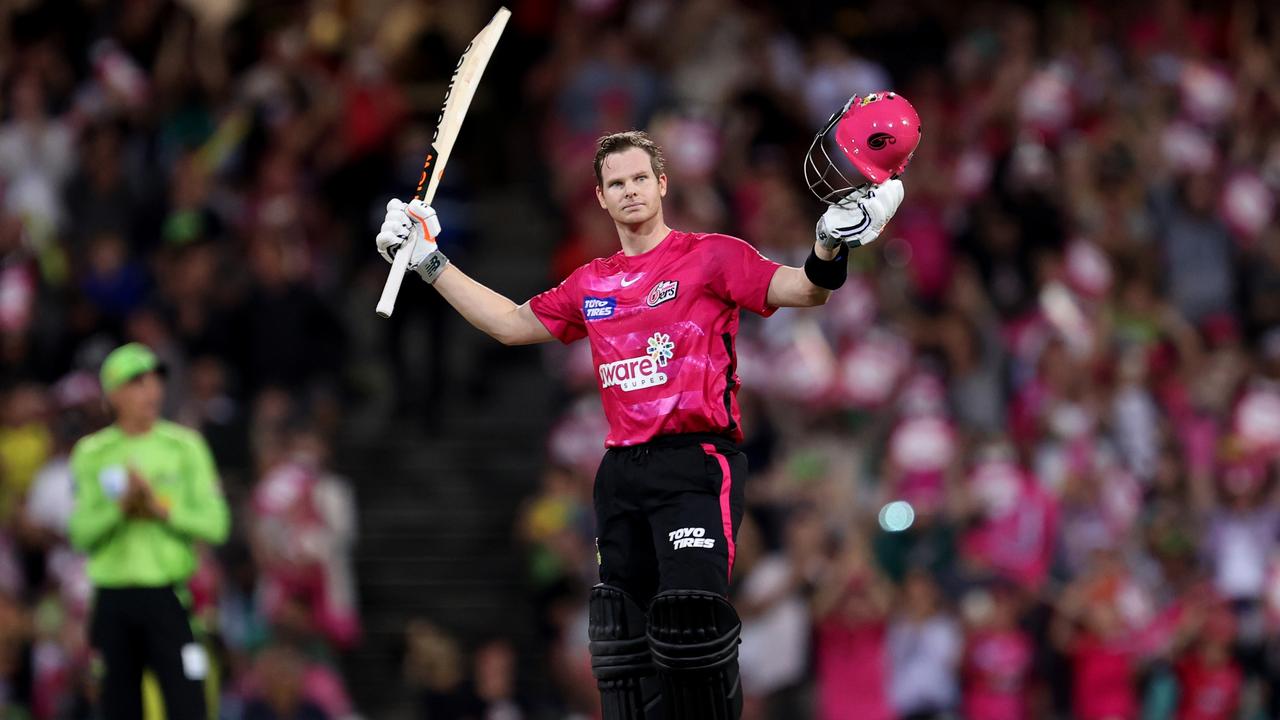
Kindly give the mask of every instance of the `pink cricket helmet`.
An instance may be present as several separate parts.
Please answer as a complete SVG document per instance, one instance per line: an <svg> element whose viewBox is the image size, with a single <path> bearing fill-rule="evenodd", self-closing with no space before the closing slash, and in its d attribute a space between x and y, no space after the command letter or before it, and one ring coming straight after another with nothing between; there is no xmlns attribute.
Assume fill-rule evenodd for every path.
<svg viewBox="0 0 1280 720"><path fill-rule="evenodd" d="M827 152L826 137L834 127L834 142L851 165L869 181L879 185L904 171L920 141L922 131L919 115L907 100L894 92L886 91L851 97L841 110L832 115L825 127L816 136L806 159L805 172L810 188L819 199L827 203L837 202L854 189L855 185L840 169Z"/></svg>

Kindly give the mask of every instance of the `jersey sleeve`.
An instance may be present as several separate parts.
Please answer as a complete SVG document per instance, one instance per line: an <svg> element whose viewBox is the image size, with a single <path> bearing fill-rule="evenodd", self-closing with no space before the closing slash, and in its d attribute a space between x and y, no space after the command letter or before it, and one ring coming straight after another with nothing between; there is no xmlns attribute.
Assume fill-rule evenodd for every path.
<svg viewBox="0 0 1280 720"><path fill-rule="evenodd" d="M706 239L708 257L705 262L711 269L711 289L720 297L740 307L766 317L773 314L778 308L768 304L767 299L769 285L780 264L766 258L751 245L740 239L723 235L708 235Z"/></svg>
<svg viewBox="0 0 1280 720"><path fill-rule="evenodd" d="M90 552L122 524L124 515L118 503L106 495L99 478L99 469L93 461L92 454L84 449L84 444L78 444L73 451L70 462L74 486L74 502L68 525L69 539L73 547L83 552Z"/></svg>
<svg viewBox="0 0 1280 720"><path fill-rule="evenodd" d="M168 523L178 532L195 539L216 544L224 543L229 531L229 512L221 491L215 462L205 440L197 433L192 432L185 437L183 465L185 482L169 510Z"/></svg>
<svg viewBox="0 0 1280 720"><path fill-rule="evenodd" d="M586 336L586 328L581 305L581 294L578 289L578 279L582 271L581 267L572 273L558 285L531 298L528 304L535 315L551 334L563 343L568 344Z"/></svg>

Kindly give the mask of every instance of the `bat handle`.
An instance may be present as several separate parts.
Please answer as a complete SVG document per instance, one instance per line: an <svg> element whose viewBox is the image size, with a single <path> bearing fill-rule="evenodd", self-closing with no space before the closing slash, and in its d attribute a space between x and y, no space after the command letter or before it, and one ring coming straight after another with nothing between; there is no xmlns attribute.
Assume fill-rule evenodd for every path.
<svg viewBox="0 0 1280 720"><path fill-rule="evenodd" d="M402 246L395 256L376 309L377 314L384 318L389 318L394 309L397 296L408 266L409 260L413 249Z"/></svg>
<svg viewBox="0 0 1280 720"><path fill-rule="evenodd" d="M395 304L412 252L412 248L406 247L407 241L395 255L392 265L376 309L377 314L384 319L389 318L394 310ZM422 196L422 203L429 205L435 193L440 175L436 175L429 184L426 194ZM423 232L425 237L431 241L435 240L424 225Z"/></svg>

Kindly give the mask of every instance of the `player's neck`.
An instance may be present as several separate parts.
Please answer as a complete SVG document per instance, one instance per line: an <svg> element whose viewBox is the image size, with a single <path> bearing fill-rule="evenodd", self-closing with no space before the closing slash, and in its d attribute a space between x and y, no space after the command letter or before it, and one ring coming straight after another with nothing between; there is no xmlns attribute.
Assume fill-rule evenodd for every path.
<svg viewBox="0 0 1280 720"><path fill-rule="evenodd" d="M126 435L136 436L137 435L143 435L151 431L155 423L155 419L148 416L144 417L125 417L121 416L117 417L116 424Z"/></svg>
<svg viewBox="0 0 1280 720"><path fill-rule="evenodd" d="M617 229L624 254L628 256L640 255L655 248L672 231L664 222L662 215L658 213L652 218L642 223L631 225L616 223Z"/></svg>

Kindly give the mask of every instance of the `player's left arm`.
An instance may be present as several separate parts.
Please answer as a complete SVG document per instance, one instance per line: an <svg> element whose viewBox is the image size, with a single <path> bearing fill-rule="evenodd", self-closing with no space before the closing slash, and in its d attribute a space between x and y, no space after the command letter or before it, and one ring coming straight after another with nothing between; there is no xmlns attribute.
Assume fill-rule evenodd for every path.
<svg viewBox="0 0 1280 720"><path fill-rule="evenodd" d="M803 267L780 266L770 282L767 299L769 305L776 307L810 307L825 304L833 290L840 288L846 278L848 252L853 248L869 244L877 239L902 202L904 190L901 180L891 179L878 186L866 185L855 191L839 203L829 207L817 223L814 250Z"/></svg>
<svg viewBox="0 0 1280 720"><path fill-rule="evenodd" d="M767 296L768 305L775 307L811 307L825 304L833 291L814 284L807 275L803 267L784 266L778 268L769 284ZM823 261L833 261L837 256L838 248L824 248L815 243L814 253Z"/></svg>
<svg viewBox="0 0 1280 720"><path fill-rule="evenodd" d="M190 538L214 544L224 543L229 533L230 521L229 510L221 490L216 465L207 444L201 436L193 433L186 447L183 469L185 475L183 483L164 516L169 527Z"/></svg>

